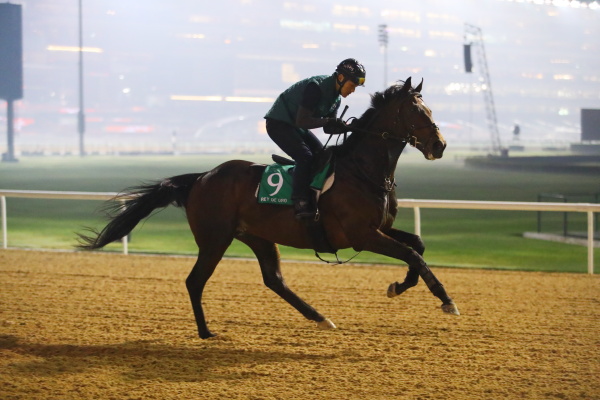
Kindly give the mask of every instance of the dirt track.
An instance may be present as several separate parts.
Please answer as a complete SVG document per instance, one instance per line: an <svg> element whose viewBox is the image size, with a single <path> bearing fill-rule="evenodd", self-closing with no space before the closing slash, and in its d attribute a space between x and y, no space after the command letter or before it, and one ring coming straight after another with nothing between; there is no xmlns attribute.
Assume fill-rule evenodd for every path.
<svg viewBox="0 0 600 400"><path fill-rule="evenodd" d="M283 271L288 283L298 294L337 324L338 330L320 331L263 285L256 261L223 261L207 286L204 302L211 330L220 336L203 342L195 336L195 325L184 282L194 260L187 258L61 253L3 250L0 256L0 399L13 399L483 399L600 399L600 280L598 276L442 269L435 270L463 314L458 317L443 314L423 283L393 300L384 295L389 283L404 278L405 268L386 266L328 266L324 264L285 263Z"/></svg>

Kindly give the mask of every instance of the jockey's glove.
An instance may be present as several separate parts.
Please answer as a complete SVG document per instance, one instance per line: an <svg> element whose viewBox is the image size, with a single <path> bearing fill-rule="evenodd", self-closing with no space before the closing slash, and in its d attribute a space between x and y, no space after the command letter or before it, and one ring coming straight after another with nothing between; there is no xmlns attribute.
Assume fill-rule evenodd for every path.
<svg viewBox="0 0 600 400"><path fill-rule="evenodd" d="M335 135L342 134L348 132L350 128L342 119L338 118L332 118L324 125L323 130L326 134Z"/></svg>

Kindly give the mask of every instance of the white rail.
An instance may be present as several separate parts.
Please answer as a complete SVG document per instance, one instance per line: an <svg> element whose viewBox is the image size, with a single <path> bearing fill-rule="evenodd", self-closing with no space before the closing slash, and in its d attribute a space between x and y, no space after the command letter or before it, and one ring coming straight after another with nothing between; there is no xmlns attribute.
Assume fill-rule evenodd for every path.
<svg viewBox="0 0 600 400"><path fill-rule="evenodd" d="M110 200L119 194L115 192L89 192L69 191L70 192L59 191L23 190L0 190L0 196L7 197L30 198L57 199L86 200Z"/></svg>
<svg viewBox="0 0 600 400"><path fill-rule="evenodd" d="M402 208L413 208L414 212L415 228L415 233L421 236L421 221L420 208L488 210L535 211L580 212L587 212L588 274L594 274L594 213L600 213L600 204L584 203L523 202L475 201L441 200L429 200L399 199L398 206ZM113 192L71 192L24 190L0 190L0 202L2 222L3 248L7 248L7 230L6 197L54 199L97 200L111 200L118 194ZM123 237L123 253L128 254L127 239Z"/></svg>
<svg viewBox="0 0 600 400"><path fill-rule="evenodd" d="M53 191L27 190L0 190L0 203L2 223L2 238L3 248L6 249L8 245L8 239L6 203L6 197L27 198L50 199L90 200L110 200L119 194L115 192L83 192L73 191L69 192ZM123 250L123 254L128 255L128 244L127 237L123 237L122 240Z"/></svg>
<svg viewBox="0 0 600 400"><path fill-rule="evenodd" d="M532 211L587 212L587 237L588 259L588 274L594 274L594 220L593 216L594 212L600 212L600 204L584 203L564 203L542 202L510 202L488 201L467 201L445 200L425 200L399 199L398 206L404 208L413 208L414 212L415 228L415 234L421 235L421 227L420 208L466 209L491 210Z"/></svg>

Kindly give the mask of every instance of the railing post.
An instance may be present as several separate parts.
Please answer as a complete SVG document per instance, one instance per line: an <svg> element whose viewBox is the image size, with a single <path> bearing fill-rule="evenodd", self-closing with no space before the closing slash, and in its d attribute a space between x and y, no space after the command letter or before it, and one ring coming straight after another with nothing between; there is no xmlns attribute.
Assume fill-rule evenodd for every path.
<svg viewBox="0 0 600 400"><path fill-rule="evenodd" d="M2 226L3 248L7 250L7 224L6 203L6 196L0 196L0 206L1 210Z"/></svg>
<svg viewBox="0 0 600 400"><path fill-rule="evenodd" d="M416 235L421 236L421 224L420 211L420 207L414 207L414 230Z"/></svg>
<svg viewBox="0 0 600 400"><path fill-rule="evenodd" d="M124 255L128 255L128 237L127 235L122 238L123 249L123 253Z"/></svg>
<svg viewBox="0 0 600 400"><path fill-rule="evenodd" d="M565 212L563 214L563 236L566 237L568 236L568 214L569 213ZM567 203L568 201L567 197L565 196L563 200L564 203Z"/></svg>
<svg viewBox="0 0 600 400"><path fill-rule="evenodd" d="M596 212L595 214L594 212L594 225L595 229L597 229L599 228L598 221L598 217L600 213L600 212ZM600 192L599 192L595 194L595 203L600 203Z"/></svg>
<svg viewBox="0 0 600 400"><path fill-rule="evenodd" d="M123 249L123 253L124 255L128 255L128 235L126 235L120 240L122 241ZM125 200L120 200L122 208L124 209L126 206Z"/></svg>
<svg viewBox="0 0 600 400"><path fill-rule="evenodd" d="M540 233L541 233L541 229L542 225L541 218L542 216L541 211L537 211L537 232ZM538 202L541 202L542 200L542 194L538 194L538 199L537 197Z"/></svg>
<svg viewBox="0 0 600 400"><path fill-rule="evenodd" d="M594 211L587 211L588 233L588 274L594 274Z"/></svg>

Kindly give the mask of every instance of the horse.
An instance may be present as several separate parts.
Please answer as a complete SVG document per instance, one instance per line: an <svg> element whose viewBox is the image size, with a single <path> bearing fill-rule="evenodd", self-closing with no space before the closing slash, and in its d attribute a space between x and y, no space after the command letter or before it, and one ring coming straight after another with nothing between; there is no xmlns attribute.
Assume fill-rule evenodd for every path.
<svg viewBox="0 0 600 400"><path fill-rule="evenodd" d="M391 283L387 290L388 298L396 297L417 284L420 276L434 296L440 299L442 312L455 315L460 314L456 305L424 260L425 245L419 236L392 227L397 211L394 175L399 157L407 144L417 148L428 161L442 158L446 143L421 95L423 81L413 89L410 76L405 82L399 81L383 91L371 95L370 107L358 118L351 118L350 133L342 144L328 147L334 154L335 181L331 189L321 195L318 204L321 222L330 244L337 249L352 248L356 251L369 251L403 261L409 266L404 281ZM205 286L232 241L236 239L250 247L258 261L265 285L321 329L336 329L335 324L304 301L288 287L281 273L278 245L307 249L314 248L306 223L295 219L292 207L258 203L256 193L265 165L242 160L229 160L206 172L185 174L129 189L117 197L122 202L113 202L109 223L100 231L91 229L92 235L79 234L79 248L86 250L98 249L127 235L138 223L152 212L172 204L185 209L187 220L199 250L197 259L185 282L196 321L199 337L204 339L216 336L208 329L201 300Z"/></svg>

